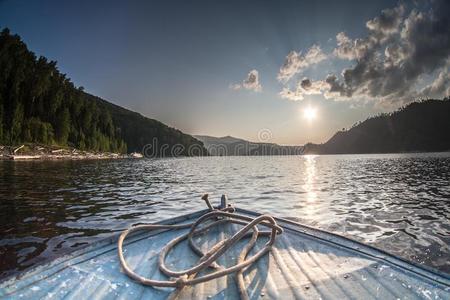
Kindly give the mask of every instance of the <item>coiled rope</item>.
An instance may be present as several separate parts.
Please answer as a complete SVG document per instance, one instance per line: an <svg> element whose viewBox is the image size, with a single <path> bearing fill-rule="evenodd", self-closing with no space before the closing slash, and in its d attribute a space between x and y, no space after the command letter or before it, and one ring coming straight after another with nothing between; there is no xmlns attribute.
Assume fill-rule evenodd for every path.
<svg viewBox="0 0 450 300"><path fill-rule="evenodd" d="M176 291L170 297L175 298L184 287L206 282L236 272L236 282L241 299L249 299L244 283L243 273L246 269L269 251L274 243L277 234L281 234L283 230L270 215L262 215L255 218L235 213L235 209L230 206L226 207L226 201L223 201L220 209L213 208L207 194L202 197L210 210L191 224L168 225L152 224L135 226L123 232L118 239L118 254L121 265L124 271L129 277L142 284L157 287L176 287ZM142 230L157 230L164 229L175 230L189 228L189 232L171 240L160 252L158 265L161 272L170 278L167 280L156 280L146 278L135 273L128 265L123 254L123 242L130 233ZM225 223L232 223L244 226L232 236L220 241L205 253L193 241L194 236L208 230L213 227ZM172 248L187 238L190 247L199 257L197 264L189 269L178 271L170 270L165 263L166 257ZM217 260L231 247L241 240L250 237L248 242L241 251L237 259L236 265L226 268L218 264ZM266 236L270 237L268 242L252 256L248 258L248 253L252 250L259 236ZM216 270L203 276L196 277L198 273L207 268L211 268ZM272 230L269 231L259 231L258 224ZM205 221L209 223L200 227Z"/></svg>

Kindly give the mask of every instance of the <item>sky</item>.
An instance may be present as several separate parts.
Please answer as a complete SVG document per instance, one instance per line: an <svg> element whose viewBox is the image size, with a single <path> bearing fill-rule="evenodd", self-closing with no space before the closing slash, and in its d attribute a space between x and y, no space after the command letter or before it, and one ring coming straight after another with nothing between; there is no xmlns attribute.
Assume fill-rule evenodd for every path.
<svg viewBox="0 0 450 300"><path fill-rule="evenodd" d="M450 92L450 42L449 1L297 1L229 1L46 1L0 0L0 28L7 27L22 38L33 52L58 62L59 70L88 92L189 133L222 136L230 135L250 140L293 145L300 145L308 142L323 143L336 132L381 112L392 111L414 100L448 96Z"/></svg>

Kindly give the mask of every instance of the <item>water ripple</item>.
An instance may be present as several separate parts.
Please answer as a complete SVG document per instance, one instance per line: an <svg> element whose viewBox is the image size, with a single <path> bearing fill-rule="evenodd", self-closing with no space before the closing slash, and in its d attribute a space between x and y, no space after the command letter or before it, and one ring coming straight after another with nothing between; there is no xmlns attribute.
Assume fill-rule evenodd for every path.
<svg viewBox="0 0 450 300"><path fill-rule="evenodd" d="M434 154L305 156L275 157L220 157L150 160L93 161L79 162L0 162L0 231L2 235L0 242L0 277L16 273L42 260L56 256L138 223L152 222L204 208L204 204L198 197L207 191L217 199L225 192L237 206L289 218L357 239L413 261L450 272L450 153Z"/></svg>

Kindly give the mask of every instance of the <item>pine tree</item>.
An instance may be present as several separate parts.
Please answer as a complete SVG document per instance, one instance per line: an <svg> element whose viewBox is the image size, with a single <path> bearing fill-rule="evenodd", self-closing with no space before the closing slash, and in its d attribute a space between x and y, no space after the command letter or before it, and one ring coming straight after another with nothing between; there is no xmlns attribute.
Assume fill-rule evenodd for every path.
<svg viewBox="0 0 450 300"><path fill-rule="evenodd" d="M58 143L62 145L66 145L69 136L70 128L70 115L69 111L66 107L58 115L58 120L56 128L56 138Z"/></svg>
<svg viewBox="0 0 450 300"><path fill-rule="evenodd" d="M13 144L17 143L21 141L22 126L23 120L23 107L22 103L17 103L15 106L12 117L11 122L11 128L10 139L11 139L10 143Z"/></svg>
<svg viewBox="0 0 450 300"><path fill-rule="evenodd" d="M0 91L0 144L4 143L3 128L4 112L3 113L4 108L3 107L3 103L2 99L1 90Z"/></svg>

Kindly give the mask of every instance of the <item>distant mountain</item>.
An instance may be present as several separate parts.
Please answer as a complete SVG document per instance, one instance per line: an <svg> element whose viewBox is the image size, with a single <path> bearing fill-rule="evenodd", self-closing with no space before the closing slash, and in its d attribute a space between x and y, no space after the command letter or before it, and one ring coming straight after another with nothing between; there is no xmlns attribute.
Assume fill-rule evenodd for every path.
<svg viewBox="0 0 450 300"><path fill-rule="evenodd" d="M232 137L233 136L216 137L204 135L194 135L195 138L201 141L206 145L207 144L209 145L222 143L223 144L241 143L245 143L249 142L243 139Z"/></svg>
<svg viewBox="0 0 450 300"><path fill-rule="evenodd" d="M10 34L9 29L4 29L0 35L0 144L13 145L26 142L75 147L81 150L88 150L110 152L142 152L145 146L146 154L153 156L194 155L203 155L207 153L202 143L191 136L183 133L162 123L126 109L84 92L82 87L76 88L66 75L60 73L54 61L49 61L44 57L36 57L34 53L28 50L26 45L19 36Z"/></svg>
<svg viewBox="0 0 450 300"><path fill-rule="evenodd" d="M324 144L312 144L310 143L305 145L305 153L330 154L383 153L408 152L419 152L450 151L450 98L442 100L428 100L412 103L397 111L389 114L384 114L374 117L368 119L363 122L355 124L351 129L338 132Z"/></svg>
<svg viewBox="0 0 450 300"><path fill-rule="evenodd" d="M217 156L248 156L253 155L257 156L270 155L294 155L301 154L303 150L303 146L284 146L272 143L262 143L252 142L230 136L221 137L217 137L202 135L194 135L195 138L203 142L210 155Z"/></svg>

